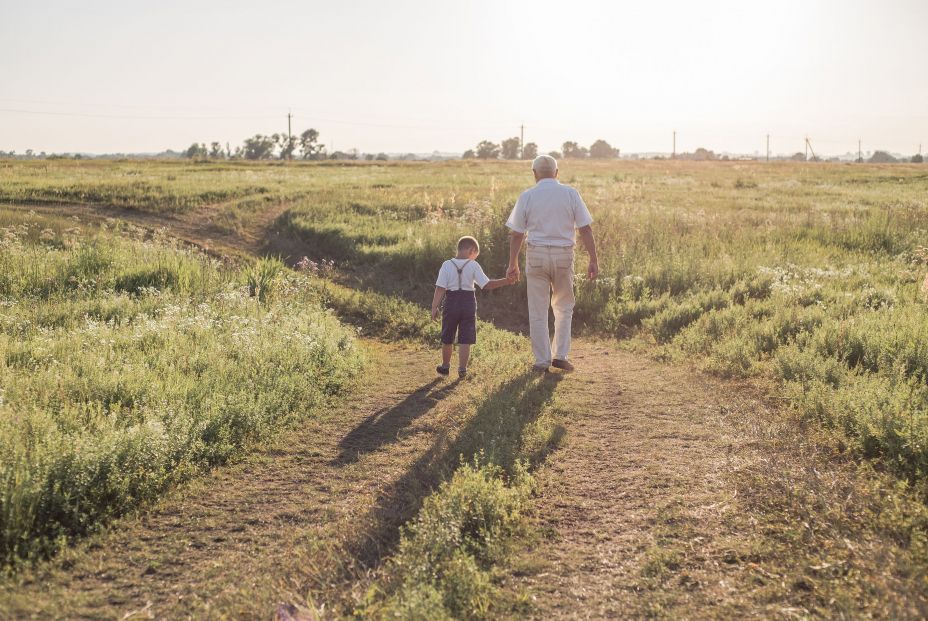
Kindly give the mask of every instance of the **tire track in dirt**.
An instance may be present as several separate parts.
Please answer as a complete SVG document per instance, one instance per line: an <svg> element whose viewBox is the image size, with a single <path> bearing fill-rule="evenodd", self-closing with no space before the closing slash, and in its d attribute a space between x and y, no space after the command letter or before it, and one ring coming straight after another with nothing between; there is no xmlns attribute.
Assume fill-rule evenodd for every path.
<svg viewBox="0 0 928 621"><path fill-rule="evenodd" d="M552 456L538 474L540 493L535 506L540 526L555 537L535 552L536 574L525 578L537 604L537 618L614 618L643 615L637 588L643 556L651 545L661 518L680 519L680 513L711 519L715 511L702 508L714 506L731 494L720 473L729 467L734 439L718 420L717 389L678 369L664 367L633 355L580 342L575 349L577 372L564 381L564 390L586 395L583 416L569 422L566 447ZM701 528L703 538L713 529Z"/></svg>
<svg viewBox="0 0 928 621"><path fill-rule="evenodd" d="M541 536L518 555L507 587L528 594L533 619L631 619L832 618L924 618L928 605L921 576L905 558L906 549L867 518L844 522L844 515L867 515L866 479L861 479L852 462L837 461L821 452L790 416L765 404L756 388L716 379L678 365L664 364L605 344L579 340L574 347L577 371L562 382L562 390L578 396L581 415L566 422L567 442L537 471L538 494L533 503L533 520Z"/></svg>

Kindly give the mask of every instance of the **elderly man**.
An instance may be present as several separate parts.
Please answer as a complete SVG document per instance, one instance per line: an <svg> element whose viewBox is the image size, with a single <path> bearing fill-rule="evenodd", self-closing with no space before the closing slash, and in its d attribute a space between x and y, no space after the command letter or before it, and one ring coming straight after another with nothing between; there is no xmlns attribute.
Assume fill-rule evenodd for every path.
<svg viewBox="0 0 928 621"><path fill-rule="evenodd" d="M575 229L579 229L580 237L589 255L588 277L595 280L599 270L596 250L591 226L592 218L577 190L556 180L558 173L557 161L552 157L543 154L534 160L532 166L536 185L521 194L506 224L511 229L510 244L510 257L507 277L520 278L519 256L523 242L527 237L526 270L530 335L536 370L543 372L550 366L570 372L574 367L568 360L571 341L571 323L575 301L573 288ZM553 355L548 326L548 311L549 303L554 313Z"/></svg>

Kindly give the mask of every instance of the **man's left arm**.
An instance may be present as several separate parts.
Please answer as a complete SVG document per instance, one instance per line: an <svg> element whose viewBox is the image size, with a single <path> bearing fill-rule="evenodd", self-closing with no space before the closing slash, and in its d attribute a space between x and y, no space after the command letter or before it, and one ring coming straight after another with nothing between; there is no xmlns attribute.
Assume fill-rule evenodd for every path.
<svg viewBox="0 0 928 621"><path fill-rule="evenodd" d="M590 280L595 280L598 276L599 271L598 262L598 258L591 224L580 228L579 232L582 243L586 250L589 256L589 262L587 274Z"/></svg>
<svg viewBox="0 0 928 621"><path fill-rule="evenodd" d="M575 221L580 235L581 241L589 256L589 264L587 273L589 280L595 280L599 274L598 259L593 233L591 227L593 220L589 210L580 196L578 191L574 193L575 202L574 207L574 213Z"/></svg>

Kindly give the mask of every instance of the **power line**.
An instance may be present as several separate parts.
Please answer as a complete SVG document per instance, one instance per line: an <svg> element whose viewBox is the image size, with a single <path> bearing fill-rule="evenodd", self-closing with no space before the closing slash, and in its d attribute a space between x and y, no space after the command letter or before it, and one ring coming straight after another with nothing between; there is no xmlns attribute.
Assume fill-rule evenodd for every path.
<svg viewBox="0 0 928 621"><path fill-rule="evenodd" d="M41 110L34 110L22 108L0 108L0 113L79 118L91 118L125 120L200 121L280 119L278 114L143 114L101 113ZM412 129L433 132L489 131L496 131L490 127L505 127L500 123L482 123L478 121L440 121L441 125L434 126L422 124L339 119L325 116L319 116L305 109L297 109L303 116L312 118L314 123L324 123L340 125L402 129ZM563 131L565 132L573 130L531 124L533 130ZM817 159L808 136L804 136L807 160L811 150L812 157ZM293 108L287 112L288 128L288 136L292 141L292 130ZM524 121L520 126L520 159L524 152ZM672 131L672 158L676 158L676 146L677 130ZM5 101L15 101L51 104L51 102L40 102L32 100L5 98L0 98L0 102ZM770 160L770 133L766 135L767 144L766 159ZM824 139L817 142L830 145L837 144L841 141ZM862 158L861 140L858 140L858 159ZM480 123L480 126L464 126L469 123ZM106 104L118 107L131 108L134 106L119 106L115 104ZM790 137L779 136L782 143ZM918 146L921 154L922 145Z"/></svg>
<svg viewBox="0 0 928 621"><path fill-rule="evenodd" d="M37 115L91 118L120 119L131 120L233 120L256 119L270 119L276 117L268 115L228 116L181 116L143 115L121 115L90 113L42 111L36 111L32 110L0 108L0 112Z"/></svg>
<svg viewBox="0 0 928 621"><path fill-rule="evenodd" d="M29 110L18 108L0 108L0 112L6 113L51 116L131 120L196 120L200 121L217 120L244 120L269 119L280 118L276 115L145 115L88 113ZM328 123L347 125L401 129L416 129L432 131L459 131L466 128L460 127L436 126L356 121L331 118L312 115L315 120Z"/></svg>

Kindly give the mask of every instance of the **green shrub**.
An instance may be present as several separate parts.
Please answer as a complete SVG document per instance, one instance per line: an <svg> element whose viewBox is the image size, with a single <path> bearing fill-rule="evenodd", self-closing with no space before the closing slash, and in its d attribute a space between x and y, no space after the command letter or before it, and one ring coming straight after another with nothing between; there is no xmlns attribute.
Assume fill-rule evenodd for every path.
<svg viewBox="0 0 928 621"><path fill-rule="evenodd" d="M268 302L271 295L272 295L279 276L281 272L285 267L279 259L271 258L263 258L256 261L246 272L246 281L250 297L257 297L260 302L264 303Z"/></svg>
<svg viewBox="0 0 928 621"><path fill-rule="evenodd" d="M500 466L482 465L476 460L473 464L463 463L450 479L426 499L416 519L403 529L398 551L389 561L381 587L370 591L366 606L358 612L363 616L374 618L422 618L491 619L494 587L489 577L493 563L500 559L519 523L519 519L532 488L532 479L522 467L508 480Z"/></svg>
<svg viewBox="0 0 928 621"><path fill-rule="evenodd" d="M727 294L720 290L713 290L693 297L677 305L670 306L655 315L647 324L659 343L665 343L670 341L684 328L696 320L705 312L725 308L730 303Z"/></svg>

